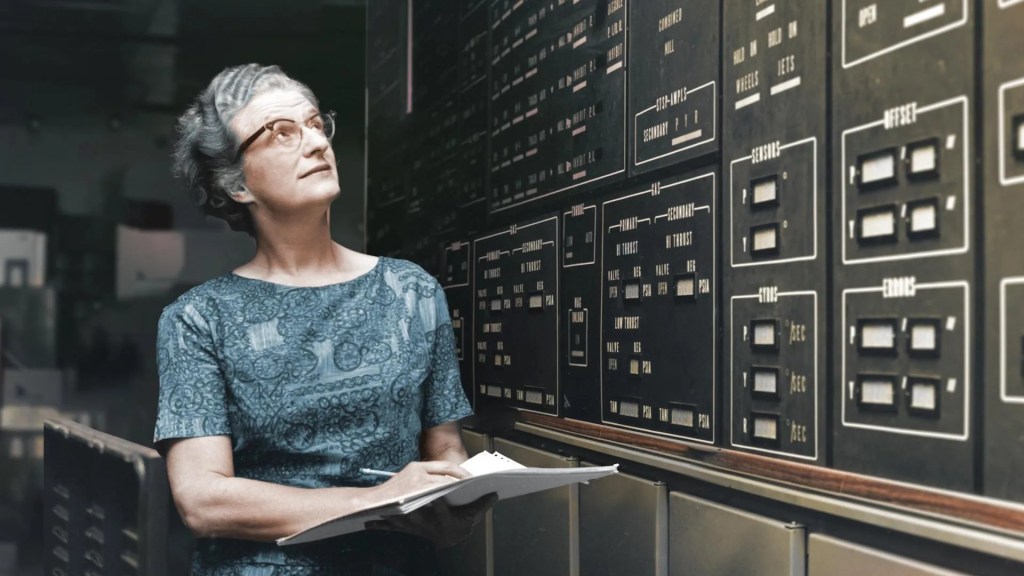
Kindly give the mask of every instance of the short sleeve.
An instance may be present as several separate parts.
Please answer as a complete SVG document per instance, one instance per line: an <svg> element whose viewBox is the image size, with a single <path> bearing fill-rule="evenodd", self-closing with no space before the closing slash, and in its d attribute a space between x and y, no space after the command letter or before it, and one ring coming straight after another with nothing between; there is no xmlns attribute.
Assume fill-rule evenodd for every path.
<svg viewBox="0 0 1024 576"><path fill-rule="evenodd" d="M453 329L450 319L446 298L440 285L436 284L433 296L434 329L427 334L428 343L433 344L430 360L430 370L424 382L424 402L421 417L424 428L432 427L472 415L473 412L462 386Z"/></svg>
<svg viewBox="0 0 1024 576"><path fill-rule="evenodd" d="M216 355L212 330L194 304L179 301L166 308L159 321L157 339L157 357L159 377L159 390L157 418L154 434L154 443L165 439L231 434L227 413L225 383Z"/></svg>

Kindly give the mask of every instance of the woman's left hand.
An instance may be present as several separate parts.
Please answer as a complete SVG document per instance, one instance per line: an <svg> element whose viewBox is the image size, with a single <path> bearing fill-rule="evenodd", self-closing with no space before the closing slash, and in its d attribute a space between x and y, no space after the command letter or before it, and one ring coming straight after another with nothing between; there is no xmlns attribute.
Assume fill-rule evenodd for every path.
<svg viewBox="0 0 1024 576"><path fill-rule="evenodd" d="M492 493L484 496L473 502L462 506L450 506L442 499L436 500L429 505L404 515L398 515L367 523L365 528L399 531L416 535L432 541L435 545L442 548L453 546L467 539L473 532L474 527L481 522L486 513L498 499L497 494Z"/></svg>

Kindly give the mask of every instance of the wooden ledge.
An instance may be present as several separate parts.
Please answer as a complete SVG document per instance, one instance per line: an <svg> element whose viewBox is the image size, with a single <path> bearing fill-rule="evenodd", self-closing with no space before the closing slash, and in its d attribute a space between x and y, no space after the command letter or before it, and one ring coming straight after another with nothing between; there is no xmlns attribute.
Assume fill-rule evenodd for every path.
<svg viewBox="0 0 1024 576"><path fill-rule="evenodd" d="M960 522L974 527L1008 533L1017 538L1024 538L1024 505L970 494L916 485L817 466L794 462L716 447L699 445L576 420L568 420L536 413L521 412L516 416L519 422L599 442L616 444L670 458L703 465L728 472L833 496L878 506L886 506L943 520Z"/></svg>

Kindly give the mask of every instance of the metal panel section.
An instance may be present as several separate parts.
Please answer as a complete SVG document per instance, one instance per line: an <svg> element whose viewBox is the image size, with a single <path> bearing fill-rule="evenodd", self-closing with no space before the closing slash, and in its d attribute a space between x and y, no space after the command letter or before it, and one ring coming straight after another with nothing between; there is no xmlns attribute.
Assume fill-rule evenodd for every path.
<svg viewBox="0 0 1024 576"><path fill-rule="evenodd" d="M827 3L773 2L725 2L723 16L723 177L725 196L723 207L723 325L725 337L728 445L739 449L816 463L825 463L825 420L827 268L826 241L828 197L826 186L826 47Z"/></svg>
<svg viewBox="0 0 1024 576"><path fill-rule="evenodd" d="M488 435L472 431L464 428L461 432L463 442L468 454L472 456L480 452L491 450L491 441Z"/></svg>
<svg viewBox="0 0 1024 576"><path fill-rule="evenodd" d="M661 576L667 575L667 528L668 508L667 489L664 484L624 474L617 474L601 481L579 486L580 562L580 575L587 576L618 574ZM584 462L581 466L593 466Z"/></svg>
<svg viewBox="0 0 1024 576"><path fill-rule="evenodd" d="M602 254L602 315L601 351L602 413L604 422L712 443L716 440L715 410L718 386L716 376L717 341L716 335L717 231L717 171L700 171L669 177L603 202L601 218L604 243Z"/></svg>
<svg viewBox="0 0 1024 576"><path fill-rule="evenodd" d="M406 215L403 205L409 186L409 172L407 164L408 146L403 136L406 114L406 100L409 87L406 71L409 50L407 33L408 23L407 3L400 0L382 0L367 7L367 131L366 136L367 158L366 206L368 251L380 254L398 254L405 236L402 232Z"/></svg>
<svg viewBox="0 0 1024 576"><path fill-rule="evenodd" d="M406 110L407 77L405 71L407 63L407 15L405 3L401 0L383 0L372 4L367 10L367 85L368 111L367 124L373 128L368 135L370 142L385 147L387 137L394 135L400 121Z"/></svg>
<svg viewBox="0 0 1024 576"><path fill-rule="evenodd" d="M488 169L488 64L488 22L489 12L486 7L486 0L475 2L465 2L458 30L461 46L458 63L459 83L458 100L460 113L458 135L459 141L458 184L446 206L442 206L439 215L443 218L445 214L455 212L457 216L453 223L458 231L476 231L486 215L486 185ZM452 205L458 206L456 210L451 210Z"/></svg>
<svg viewBox="0 0 1024 576"><path fill-rule="evenodd" d="M473 262L470 242L456 241L445 245L441 274L441 282L448 306L455 340L456 354L459 364L462 387L472 405L476 405L472 366L474 356L472 348L472 306L473 302L471 282L473 275Z"/></svg>
<svg viewBox="0 0 1024 576"><path fill-rule="evenodd" d="M600 261L602 236L600 232L600 207L595 203L582 203L573 206L562 214L563 232L562 244L561 295L563 319L561 339L564 350L559 357L563 394L561 399L564 417L600 423L600 280L601 268Z"/></svg>
<svg viewBox="0 0 1024 576"><path fill-rule="evenodd" d="M627 127L631 140L631 165L633 173L639 173L670 164L686 161L719 149L720 52L720 3L709 0L643 0L630 3L630 31L629 74L630 109Z"/></svg>
<svg viewBox="0 0 1024 576"><path fill-rule="evenodd" d="M984 462L984 493L994 496L1024 501L1024 458L1020 458L1020 439L1024 434L1024 262L1018 248L1024 245L1024 229L1019 220L1024 211L1024 61L1019 57L1024 51L1024 2L1008 0L986 0L983 4L985 33L982 50L983 58L984 132L983 145L985 244L985 285L983 294L986 342L984 364L985 399Z"/></svg>
<svg viewBox="0 0 1024 576"><path fill-rule="evenodd" d="M692 576L727 574L734 576L770 574L801 576L805 574L806 533L803 526L767 518L673 491L669 496L669 575Z"/></svg>
<svg viewBox="0 0 1024 576"><path fill-rule="evenodd" d="M491 33L490 128L491 141L489 211L501 211L561 192L580 189L594 183L604 184L624 175L626 168L626 38L627 0L584 0L552 3L541 0L496 0L490 4Z"/></svg>
<svg viewBox="0 0 1024 576"><path fill-rule="evenodd" d="M817 534L811 534L808 539L808 576L860 576L866 574L884 574L906 576L951 576L957 573L848 542Z"/></svg>
<svg viewBox="0 0 1024 576"><path fill-rule="evenodd" d="M3 320L4 328L3 354L7 356L6 360L15 365L34 368L55 368L58 360L57 337L58 303L56 291L53 287L38 288L22 287L0 287L0 316Z"/></svg>
<svg viewBox="0 0 1024 576"><path fill-rule="evenodd" d="M906 513L874 505L866 501L850 500L849 496L808 490L736 474L687 459L659 455L604 441L600 441L531 424L516 423L516 430L539 437L652 467L719 486L863 523L874 527L969 549L1015 562L1024 562L1024 541L1012 533L999 533L962 524L956 519L941 515L930 517ZM957 498L982 503L990 499L964 494L956 494ZM926 489L939 498L951 494L944 490Z"/></svg>
<svg viewBox="0 0 1024 576"><path fill-rule="evenodd" d="M47 422L44 427L45 449L43 511L45 573L50 574L78 574L103 573L161 575L166 574L169 490L164 462L155 451L66 420Z"/></svg>
<svg viewBox="0 0 1024 576"><path fill-rule="evenodd" d="M493 519L493 513L488 511L483 521L475 527L471 536L465 541L455 546L438 550L438 555L443 574L454 576L488 576L493 574L493 555L491 538ZM485 450L490 450L490 438L486 435L463 429L460 433L467 452L471 456Z"/></svg>
<svg viewBox="0 0 1024 576"><path fill-rule="evenodd" d="M558 269L560 248L559 215L551 214L473 240L474 268L474 344L475 348L474 379L478 400L495 401L507 406L558 415L559 411L558 355L560 327Z"/></svg>
<svg viewBox="0 0 1024 576"><path fill-rule="evenodd" d="M947 0L926 6L911 0L880 3L869 0L838 0L833 3L833 37L841 43L839 57L833 60L833 116L834 256L834 462L838 468L964 490L974 490L974 384L978 370L969 338L976 326L971 304L975 297L977 208L972 168L974 155L974 4L963 0Z"/></svg>
<svg viewBox="0 0 1024 576"><path fill-rule="evenodd" d="M493 509L494 573L498 576L521 576L525 574L541 576L577 576L579 572L578 557L578 486L574 485L537 493L498 503ZM501 439L494 438L494 450L530 467L576 467L578 462Z"/></svg>

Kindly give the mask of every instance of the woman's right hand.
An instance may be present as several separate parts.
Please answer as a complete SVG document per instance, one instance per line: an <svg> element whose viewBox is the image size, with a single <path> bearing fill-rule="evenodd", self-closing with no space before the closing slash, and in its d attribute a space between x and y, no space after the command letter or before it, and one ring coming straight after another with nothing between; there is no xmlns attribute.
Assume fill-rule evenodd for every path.
<svg viewBox="0 0 1024 576"><path fill-rule="evenodd" d="M417 461L409 464L394 476L390 477L387 481L373 488L377 496L383 500L387 500L422 490L435 485L445 484L471 477L469 473L461 467L448 461Z"/></svg>

